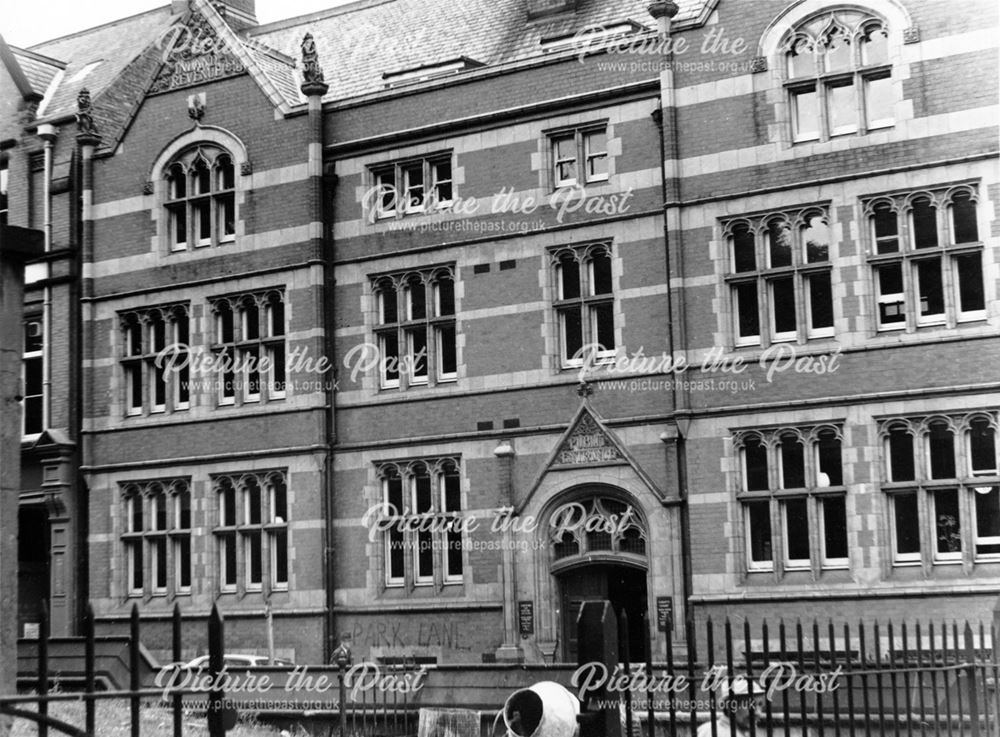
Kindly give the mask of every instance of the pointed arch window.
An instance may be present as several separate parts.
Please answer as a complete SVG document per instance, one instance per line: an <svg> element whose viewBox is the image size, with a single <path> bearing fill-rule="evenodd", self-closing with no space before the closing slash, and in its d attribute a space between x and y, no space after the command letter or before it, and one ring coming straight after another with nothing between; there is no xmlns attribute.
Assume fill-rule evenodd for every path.
<svg viewBox="0 0 1000 737"><path fill-rule="evenodd" d="M216 359L217 403L222 405L245 404L278 400L286 397L286 310L284 289L276 288L210 299L215 325L212 349Z"/></svg>
<svg viewBox="0 0 1000 737"><path fill-rule="evenodd" d="M551 254L555 284L554 306L558 324L560 364L565 368L582 365L586 357L591 356L599 361L612 361L616 353L616 326L614 285L611 244L603 243L554 250Z"/></svg>
<svg viewBox="0 0 1000 737"><path fill-rule="evenodd" d="M745 557L748 571L773 571L779 566L785 571L848 568L847 503L841 456L842 431L839 426L825 425L817 427L793 427L738 431L734 437L734 447L740 460L741 480L738 493L745 533Z"/></svg>
<svg viewBox="0 0 1000 737"><path fill-rule="evenodd" d="M234 241L236 234L236 181L234 161L230 153L213 145L201 145L184 151L166 167L166 219L170 251L181 251L220 245Z"/></svg>
<svg viewBox="0 0 1000 737"><path fill-rule="evenodd" d="M123 501L121 538L125 555L125 588L129 596L156 596L189 594L191 590L191 496L189 482L185 478L127 483L121 487Z"/></svg>
<svg viewBox="0 0 1000 737"><path fill-rule="evenodd" d="M831 231L826 207L814 206L809 208L737 218L723 222L722 227L727 239L730 263L726 279L731 293L734 341L737 346L765 345L775 342L828 338L834 335L831 247Z"/></svg>
<svg viewBox="0 0 1000 737"><path fill-rule="evenodd" d="M998 468L997 411L975 411L966 415L944 415L888 419L879 423L885 457L883 490L887 496L892 557L894 565L962 565L967 568L979 561L1000 561L1000 472Z"/></svg>
<svg viewBox="0 0 1000 737"><path fill-rule="evenodd" d="M798 142L827 140L833 137L868 132L894 125L894 96L887 24L883 19L859 10L839 9L812 16L791 30L781 45L793 141Z"/></svg>
<svg viewBox="0 0 1000 737"><path fill-rule="evenodd" d="M410 462L392 462L379 464L376 469L381 489L384 583L387 588L433 586L464 583L464 565L463 496L460 458L428 458Z"/></svg>
<svg viewBox="0 0 1000 737"><path fill-rule="evenodd" d="M862 201L869 223L869 257L875 294L877 328L882 331L915 329L928 326L953 326L959 323L983 320L986 316L986 296L983 265L984 244L980 240L978 217L978 187L973 182L952 186L931 188L918 192L907 191L867 198Z"/></svg>
<svg viewBox="0 0 1000 737"><path fill-rule="evenodd" d="M396 389L456 381L458 374L455 277L453 265L448 265L373 277L372 284L375 306L375 336L379 351L379 380L381 389Z"/></svg>
<svg viewBox="0 0 1000 737"><path fill-rule="evenodd" d="M190 409L190 372L188 360L190 334L189 323L189 307L185 303L166 306L126 311L119 313L121 336L121 365L124 389L125 415L139 415L172 412Z"/></svg>

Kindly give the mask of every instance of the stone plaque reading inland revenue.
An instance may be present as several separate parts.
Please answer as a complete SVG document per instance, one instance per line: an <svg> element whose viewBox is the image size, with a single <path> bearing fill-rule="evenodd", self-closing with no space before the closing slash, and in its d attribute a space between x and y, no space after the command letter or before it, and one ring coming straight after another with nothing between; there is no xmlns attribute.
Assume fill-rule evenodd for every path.
<svg viewBox="0 0 1000 737"><path fill-rule="evenodd" d="M575 428L564 441L552 465L572 466L622 462L625 460L618 448L605 431L590 414L584 412Z"/></svg>

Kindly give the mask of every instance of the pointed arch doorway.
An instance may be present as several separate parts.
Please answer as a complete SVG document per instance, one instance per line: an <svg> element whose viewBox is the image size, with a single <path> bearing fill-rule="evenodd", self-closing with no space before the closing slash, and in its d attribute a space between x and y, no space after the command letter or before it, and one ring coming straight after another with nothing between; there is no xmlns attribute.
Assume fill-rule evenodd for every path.
<svg viewBox="0 0 1000 737"><path fill-rule="evenodd" d="M558 506L550 518L552 553L550 572L556 581L561 649L560 656L563 662L578 662L577 616L584 602L594 600L609 600L617 616L627 614L629 622L629 653L631 662L644 662L646 654L646 635L643 623L648 621L648 593L647 532L644 520L635 507L617 495L595 493Z"/></svg>

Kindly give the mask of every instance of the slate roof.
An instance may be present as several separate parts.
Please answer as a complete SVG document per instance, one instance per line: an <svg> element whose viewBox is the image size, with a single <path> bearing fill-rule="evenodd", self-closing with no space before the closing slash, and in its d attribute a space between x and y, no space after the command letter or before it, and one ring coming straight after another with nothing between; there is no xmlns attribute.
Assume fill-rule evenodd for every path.
<svg viewBox="0 0 1000 737"><path fill-rule="evenodd" d="M610 26L629 21L652 29L654 23L646 10L649 0L580 0L575 13L528 21L526 0L359 0L349 5L257 27L236 35L226 27L226 36L233 40L240 36L240 55L250 62L249 71L288 107L305 102L300 92L300 43L305 32L313 33L329 90L325 100L342 100L385 90L384 75L466 57L489 67L544 55L541 39L570 35L589 26ZM142 95L139 85L159 51L157 41L175 20L169 4L165 6L39 44L21 52L18 59L35 89L43 93L62 64L66 67L51 99L44 103L43 117L51 118L75 114L77 93L84 87L89 88L96 110L101 110L101 96L130 66L132 79L123 91L118 84L111 94L120 109L127 94ZM702 18L719 0L678 0L681 9L674 23L692 22ZM223 23L212 9L205 11L213 16L213 25ZM118 112L103 111L110 117L119 117ZM99 63L80 75L90 62Z"/></svg>
<svg viewBox="0 0 1000 737"><path fill-rule="evenodd" d="M125 18L100 26L32 46L28 50L64 62L66 66L64 77L43 110L45 118L76 113L76 96L85 86L95 101L134 59L155 42L164 29L169 26L171 15L169 5ZM75 78L89 63L100 60L99 64L81 78Z"/></svg>
<svg viewBox="0 0 1000 737"><path fill-rule="evenodd" d="M543 55L541 40L553 36L570 35L591 25L609 26L630 20L652 29L655 25L647 10L648 0L579 0L576 13L528 22L526 0L363 0L338 8L250 29L250 37L297 59L302 36L308 31L314 36L326 82L331 86L325 100L340 100L385 90L382 74L466 57L490 66ZM674 23L696 20L716 0L679 0L680 9Z"/></svg>

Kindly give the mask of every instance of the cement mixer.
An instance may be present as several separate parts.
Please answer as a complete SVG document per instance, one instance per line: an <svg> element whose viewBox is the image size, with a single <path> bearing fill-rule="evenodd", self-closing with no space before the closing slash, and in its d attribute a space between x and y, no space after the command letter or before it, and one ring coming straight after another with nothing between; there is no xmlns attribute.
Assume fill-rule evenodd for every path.
<svg viewBox="0 0 1000 737"><path fill-rule="evenodd" d="M560 684L548 681L543 681L515 692L508 698L494 725L494 729L501 716L506 729L505 737L577 737L579 731L577 718L580 712L580 703L576 697Z"/></svg>

